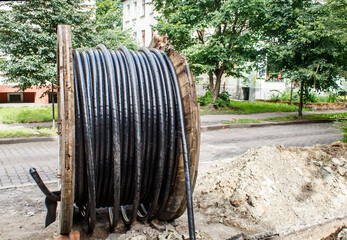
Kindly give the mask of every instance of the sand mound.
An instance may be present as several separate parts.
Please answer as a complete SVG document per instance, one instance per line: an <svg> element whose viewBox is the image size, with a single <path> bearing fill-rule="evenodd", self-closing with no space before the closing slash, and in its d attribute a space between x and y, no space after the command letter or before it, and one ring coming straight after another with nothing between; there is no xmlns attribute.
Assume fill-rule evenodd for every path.
<svg viewBox="0 0 347 240"><path fill-rule="evenodd" d="M227 162L221 162L200 168L194 196L195 200L195 210L208 217L211 223L217 222L242 229L249 233L265 232L276 233L283 235L320 223L332 218L347 216L347 176L346 172L347 166L347 144L337 143L331 146L297 147L286 148L279 146L269 146L253 149L241 156Z"/></svg>

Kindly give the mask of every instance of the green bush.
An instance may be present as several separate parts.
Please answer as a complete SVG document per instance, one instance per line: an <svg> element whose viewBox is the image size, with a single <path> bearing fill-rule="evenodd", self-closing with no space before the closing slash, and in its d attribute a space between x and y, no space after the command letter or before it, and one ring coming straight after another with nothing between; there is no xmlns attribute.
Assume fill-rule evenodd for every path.
<svg viewBox="0 0 347 240"><path fill-rule="evenodd" d="M272 101L281 101L281 98L279 94L273 94L275 93L271 94L270 99Z"/></svg>
<svg viewBox="0 0 347 240"><path fill-rule="evenodd" d="M336 121L335 123L335 127L336 125L339 129L340 127L341 132L343 133L343 137L341 141L345 143L347 143L347 121L345 120L341 120L343 121Z"/></svg>
<svg viewBox="0 0 347 240"><path fill-rule="evenodd" d="M303 103L318 103L319 101L318 96L314 93L307 93L309 94L304 94L303 97Z"/></svg>
<svg viewBox="0 0 347 240"><path fill-rule="evenodd" d="M329 94L327 101L329 103L334 103L338 102L338 98L336 94Z"/></svg>
<svg viewBox="0 0 347 240"><path fill-rule="evenodd" d="M207 106L211 104L212 102L213 104L213 96L211 92L209 91L207 91L204 96L198 96L197 101L198 99L198 104L199 102L201 106Z"/></svg>
<svg viewBox="0 0 347 240"><path fill-rule="evenodd" d="M290 101L290 95L291 95L290 91L286 91L282 93L276 90L277 94L275 93L272 94L270 98L270 100L275 101ZM292 96L292 101L296 102L299 101L299 97L298 93L293 91Z"/></svg>
<svg viewBox="0 0 347 240"><path fill-rule="evenodd" d="M303 102L306 103L334 103L338 102L338 98L336 94L331 93L327 96L324 96L318 95L314 93L310 93L308 94L303 96ZM286 91L282 93L276 90L272 90L274 93L270 96L270 100L275 101L290 101L290 91ZM292 99L293 102L299 102L299 93L297 92L293 92Z"/></svg>
<svg viewBox="0 0 347 240"><path fill-rule="evenodd" d="M228 92L224 91L223 92L219 94L217 101L214 103L214 107L217 108L221 108L225 107L230 106L230 94Z"/></svg>
<svg viewBox="0 0 347 240"><path fill-rule="evenodd" d="M207 91L204 96L199 96L198 98L198 102L199 102L201 106L207 106L211 104L216 108L221 108L226 107L230 105L230 95L228 92L224 91L221 93L220 94L216 102L213 102L213 96L211 92L209 91Z"/></svg>

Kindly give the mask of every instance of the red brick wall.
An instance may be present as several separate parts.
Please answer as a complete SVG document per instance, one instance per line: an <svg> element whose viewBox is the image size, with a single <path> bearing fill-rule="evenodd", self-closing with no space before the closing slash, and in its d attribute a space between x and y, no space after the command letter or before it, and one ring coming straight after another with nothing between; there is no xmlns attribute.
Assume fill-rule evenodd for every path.
<svg viewBox="0 0 347 240"><path fill-rule="evenodd" d="M33 87L24 91L23 102L33 102L39 104L48 104L48 95L46 95L43 97L41 97L43 93L50 89L46 88L43 88ZM10 87L11 86L0 85L0 103L7 103L7 93L11 93L18 92L19 89Z"/></svg>

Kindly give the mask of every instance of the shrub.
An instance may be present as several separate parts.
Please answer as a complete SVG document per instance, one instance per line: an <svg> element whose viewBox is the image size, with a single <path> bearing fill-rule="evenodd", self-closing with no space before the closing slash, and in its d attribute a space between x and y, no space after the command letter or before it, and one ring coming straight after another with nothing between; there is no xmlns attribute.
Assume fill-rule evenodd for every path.
<svg viewBox="0 0 347 240"><path fill-rule="evenodd" d="M303 97L303 103L315 103L319 102L319 100L316 94L312 93L307 93L309 94L304 94Z"/></svg>
<svg viewBox="0 0 347 240"><path fill-rule="evenodd" d="M199 96L197 100L198 100L198 104L199 102L201 106L206 106L212 103L213 103L213 96L211 92L209 91L207 91L204 96Z"/></svg>
<svg viewBox="0 0 347 240"><path fill-rule="evenodd" d="M220 94L216 102L213 102L213 96L211 92L209 91L207 91L204 96L199 96L198 99L197 99L201 106L207 106L211 104L216 108L220 108L229 106L230 104L230 98L229 100L230 95L228 92L224 91L221 93Z"/></svg>
<svg viewBox="0 0 347 240"><path fill-rule="evenodd" d="M276 90L271 90L279 93L274 93L270 96L270 100L275 101L290 101L290 95L291 95L290 91L286 91L282 93ZM299 97L298 93L293 91L292 96L292 101L296 102L299 101Z"/></svg>
<svg viewBox="0 0 347 240"><path fill-rule="evenodd" d="M342 133L343 133L343 137L341 141L347 143L347 121L345 120L341 120L343 121L337 121L334 123L336 127L337 125L338 129L339 127Z"/></svg>

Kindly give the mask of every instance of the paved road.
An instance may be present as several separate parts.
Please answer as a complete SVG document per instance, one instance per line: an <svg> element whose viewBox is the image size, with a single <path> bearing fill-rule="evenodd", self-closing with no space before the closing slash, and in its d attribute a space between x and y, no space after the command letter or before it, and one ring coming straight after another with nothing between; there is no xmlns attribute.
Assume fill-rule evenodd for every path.
<svg viewBox="0 0 347 240"><path fill-rule="evenodd" d="M235 157L245 152L251 148L266 145L277 144L281 144L285 146L307 146L317 144L329 144L342 138L341 134L337 130L331 123L325 123L323 124L305 124L278 126L261 127L251 128L239 128L205 132L202 133L202 139L200 161L204 162ZM58 141L51 141L49 142L42 142L11 144L0 144L0 189L9 187L26 185L34 183L28 172L30 167L36 167L44 182L56 181L58 152Z"/></svg>
<svg viewBox="0 0 347 240"><path fill-rule="evenodd" d="M227 129L215 131L202 132L202 140L200 156L200 162L231 158L242 154L251 148L275 144L275 145L294 146L312 146L315 144L330 144L335 141L342 139L342 135L338 131L333 125L332 123L323 123L319 124L302 124L278 126L273 126L249 128L241 128Z"/></svg>

